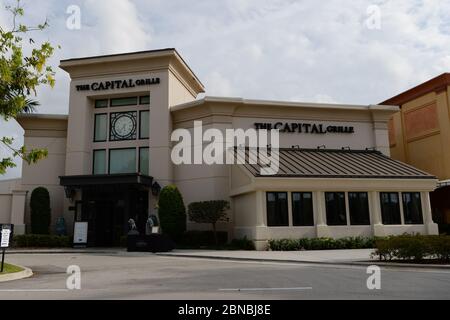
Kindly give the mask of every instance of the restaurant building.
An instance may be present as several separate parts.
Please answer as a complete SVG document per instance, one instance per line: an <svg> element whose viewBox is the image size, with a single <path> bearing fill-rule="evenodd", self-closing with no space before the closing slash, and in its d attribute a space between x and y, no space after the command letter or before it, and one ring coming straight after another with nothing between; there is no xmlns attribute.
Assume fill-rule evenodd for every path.
<svg viewBox="0 0 450 320"><path fill-rule="evenodd" d="M205 91L203 85L174 48L142 52L65 60L60 65L71 77L69 110L68 116L59 116L30 114L21 116L18 121L25 131L25 144L30 148L48 148L49 157L33 166L24 165L21 180L9 183L9 191L0 191L0 201L11 204L1 211L0 219L16 222L24 233L30 224L29 195L39 185L50 190L53 221L63 216L68 230L72 230L75 221L89 222L89 244L96 246L114 246L127 231L127 220L133 218L141 232L149 215L157 214L158 188L174 183L183 195L185 204L208 200L228 200L231 204L227 220L220 223L219 229L229 232L229 239L246 237L254 241L258 249L265 249L268 239L313 237L380 236L407 233L437 234L437 226L432 219L429 193L435 190L437 183L436 177L414 167L390 158L388 121L399 111L399 107L388 105L354 105L320 104L211 97L197 98ZM171 133L180 128L195 133L195 124L200 121L204 130L212 128L222 132L231 129L280 129L279 170L273 176L262 175L259 164L174 164L171 157L175 142L171 141ZM209 230L210 226L188 222L188 229ZM248 147L245 151L248 155L255 151Z"/></svg>

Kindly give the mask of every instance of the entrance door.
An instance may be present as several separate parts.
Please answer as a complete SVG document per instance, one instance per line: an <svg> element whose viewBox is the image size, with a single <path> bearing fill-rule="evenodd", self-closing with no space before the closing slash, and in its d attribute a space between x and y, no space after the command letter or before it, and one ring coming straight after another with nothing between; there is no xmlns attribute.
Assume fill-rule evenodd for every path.
<svg viewBox="0 0 450 320"><path fill-rule="evenodd" d="M133 188L123 188L117 189L100 187L95 189L83 190L83 221L89 222L89 229L88 240L89 246L106 247L115 247L120 245L123 237L125 237L128 231L128 219L134 219L138 227L138 232L145 232L145 225L148 215L148 191L144 191Z"/></svg>

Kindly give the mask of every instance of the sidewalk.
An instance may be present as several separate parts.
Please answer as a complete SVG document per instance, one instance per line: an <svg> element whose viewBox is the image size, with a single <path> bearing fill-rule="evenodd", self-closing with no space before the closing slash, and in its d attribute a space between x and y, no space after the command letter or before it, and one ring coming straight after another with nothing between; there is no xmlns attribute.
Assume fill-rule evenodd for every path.
<svg viewBox="0 0 450 320"><path fill-rule="evenodd" d="M359 250L335 250L313 251L297 251L293 252L267 251L227 251L193 250L176 250L170 253L157 254L159 255L170 256L204 258L225 259L230 260L271 261L305 263L348 263L366 261L371 260L372 249L363 249Z"/></svg>
<svg viewBox="0 0 450 320"><path fill-rule="evenodd" d="M366 267L372 265L376 265L381 267L398 268L438 269L450 270L450 265L437 265L423 264L383 262L371 257L372 249L354 249L352 250L336 250L283 252L277 251L220 251L198 250L176 250L170 253L160 253L159 256L210 259L215 259L241 261L264 262L287 263L310 264L342 265L343 266L362 266Z"/></svg>

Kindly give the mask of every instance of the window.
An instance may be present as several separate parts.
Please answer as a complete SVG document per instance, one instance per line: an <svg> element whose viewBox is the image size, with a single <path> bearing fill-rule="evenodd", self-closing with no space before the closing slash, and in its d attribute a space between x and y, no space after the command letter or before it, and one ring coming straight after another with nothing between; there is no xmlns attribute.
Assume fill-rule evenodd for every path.
<svg viewBox="0 0 450 320"><path fill-rule="evenodd" d="M399 193L389 193L383 192L385 193L380 193L381 203L381 207L383 224L388 225L397 225L401 224L401 219L399 199Z"/></svg>
<svg viewBox="0 0 450 320"><path fill-rule="evenodd" d="M139 151L139 172L144 175L149 175L149 148L140 148Z"/></svg>
<svg viewBox="0 0 450 320"><path fill-rule="evenodd" d="M370 225L370 216L368 200L368 193L364 192L349 192L348 195L349 201L350 217L351 225Z"/></svg>
<svg viewBox="0 0 450 320"><path fill-rule="evenodd" d="M421 194L417 192L413 193L402 193L403 203L403 208L404 214L405 224L423 224L423 218L421 200Z"/></svg>
<svg viewBox="0 0 450 320"><path fill-rule="evenodd" d="M148 139L149 137L149 123L150 119L149 118L150 112L148 111L141 111L140 114L140 130L140 139Z"/></svg>
<svg viewBox="0 0 450 320"><path fill-rule="evenodd" d="M136 148L130 149L113 149L109 151L109 173L111 174L134 173L136 173Z"/></svg>
<svg viewBox="0 0 450 320"><path fill-rule="evenodd" d="M141 96L140 99L140 105L149 105L150 103L150 96Z"/></svg>
<svg viewBox="0 0 450 320"><path fill-rule="evenodd" d="M130 97L126 98L119 98L111 99L111 107L117 107L126 106L137 105L138 103L138 98L136 97Z"/></svg>
<svg viewBox="0 0 450 320"><path fill-rule="evenodd" d="M289 226L288 210L288 206L287 193L281 192L267 192L267 222L269 227L274 227Z"/></svg>
<svg viewBox="0 0 450 320"><path fill-rule="evenodd" d="M107 114L97 114L95 115L94 134L94 142L103 142L107 141Z"/></svg>
<svg viewBox="0 0 450 320"><path fill-rule="evenodd" d="M106 99L102 99L104 100L96 100L95 103L95 108L107 108L108 106L109 101Z"/></svg>
<svg viewBox="0 0 450 320"><path fill-rule="evenodd" d="M336 226L347 225L346 207L345 200L345 193L341 192L328 192L325 194L326 200L326 208L327 224L331 226Z"/></svg>
<svg viewBox="0 0 450 320"><path fill-rule="evenodd" d="M93 174L96 175L106 174L106 150L94 150L93 157Z"/></svg>
<svg viewBox="0 0 450 320"><path fill-rule="evenodd" d="M137 112L123 112L121 113L111 113L110 126L110 141L136 140L137 136Z"/></svg>
<svg viewBox="0 0 450 320"><path fill-rule="evenodd" d="M293 222L293 226L314 226L313 204L312 197L312 193L292 193L292 200Z"/></svg>

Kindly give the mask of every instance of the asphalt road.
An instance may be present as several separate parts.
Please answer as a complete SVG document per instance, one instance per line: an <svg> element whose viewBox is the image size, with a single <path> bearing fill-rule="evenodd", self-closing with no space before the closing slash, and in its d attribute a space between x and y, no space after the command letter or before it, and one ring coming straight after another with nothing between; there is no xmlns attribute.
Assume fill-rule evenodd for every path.
<svg viewBox="0 0 450 320"><path fill-rule="evenodd" d="M131 254L125 253L120 255L80 254L9 255L7 261L32 268L34 273L32 278L12 282L0 283L0 300L17 299L177 299L185 300L206 299L240 300L253 299L389 299L450 299L450 270L382 268L381 277L381 290L368 290L366 283L369 276L365 267L298 264L243 262L155 256L150 254ZM75 264L81 268L81 290L66 290L67 267Z"/></svg>

